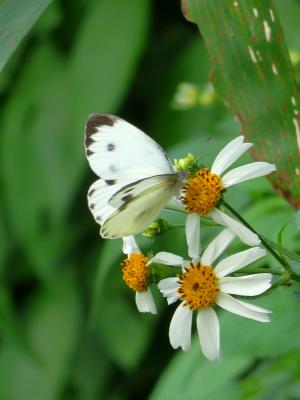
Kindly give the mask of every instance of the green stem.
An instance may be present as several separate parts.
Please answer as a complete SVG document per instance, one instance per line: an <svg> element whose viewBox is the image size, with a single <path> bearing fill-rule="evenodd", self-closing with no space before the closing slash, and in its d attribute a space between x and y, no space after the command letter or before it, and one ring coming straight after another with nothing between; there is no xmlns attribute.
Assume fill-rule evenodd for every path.
<svg viewBox="0 0 300 400"><path fill-rule="evenodd" d="M290 278L298 282L300 282L300 276L294 272L292 271L290 274Z"/></svg>
<svg viewBox="0 0 300 400"><path fill-rule="evenodd" d="M177 229L178 228L185 228L185 224L170 224L170 228L172 229L173 228Z"/></svg>
<svg viewBox="0 0 300 400"><path fill-rule="evenodd" d="M282 254L290 259L300 263L300 255L299 255L292 251L284 247L282 247ZM259 235L260 238L271 247L275 250L278 250L278 246L277 243L269 239L262 235ZM208 226L220 226L220 224L218 224L213 221L209 218L205 217L201 217L201 224ZM178 211L184 213L187 211L181 208L180 208L169 206L165 208L174 211ZM243 220L245 225L254 232L256 233L254 229L250 227L250 225L244 220ZM224 199L222 202L226 208L227 204L228 206L228 210L230 207L233 214L235 210L233 210L226 202L225 204ZM243 219L241 216L239 216L240 218ZM184 227L184 225L181 226Z"/></svg>
<svg viewBox="0 0 300 400"><path fill-rule="evenodd" d="M182 268L180 267L170 266L162 264L158 264L154 263L149 265L149 267L151 271L151 282L154 283L158 283L160 280L171 277L175 277L182 274Z"/></svg>
<svg viewBox="0 0 300 400"><path fill-rule="evenodd" d="M237 274L242 274L249 273L247 274L265 273L270 273L274 275L282 275L282 271L277 270L277 269L266 267L260 267L256 268L244 268L239 271L235 272Z"/></svg>
<svg viewBox="0 0 300 400"><path fill-rule="evenodd" d="M300 263L300 256L294 252L289 250L284 247L282 247L282 254L286 256L295 261ZM267 242L273 249L277 250L278 246L277 246L276 242L273 241L269 239L264 236L262 236L265 242Z"/></svg>
<svg viewBox="0 0 300 400"><path fill-rule="evenodd" d="M290 272L292 271L290 266L288 262L277 253L269 244L265 239L265 238L258 233L256 231L242 216L227 203L223 200L222 200L221 204L222 204L238 219L249 229L256 234L257 234L261 241L263 245L273 256L283 267L285 269Z"/></svg>

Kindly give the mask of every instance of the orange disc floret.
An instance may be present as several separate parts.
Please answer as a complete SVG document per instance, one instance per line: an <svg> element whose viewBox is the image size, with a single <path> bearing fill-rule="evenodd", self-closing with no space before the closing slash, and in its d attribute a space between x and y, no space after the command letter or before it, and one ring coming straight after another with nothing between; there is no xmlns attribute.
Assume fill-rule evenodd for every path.
<svg viewBox="0 0 300 400"><path fill-rule="evenodd" d="M123 261L123 266L122 270L123 274L123 279L128 286L132 289L137 292L143 292L147 291L148 286L150 278L150 271L147 266L148 258L141 253L134 253L130 255L129 254L128 258Z"/></svg>
<svg viewBox="0 0 300 400"><path fill-rule="evenodd" d="M189 268L186 271L179 279L180 286L178 292L180 295L180 300L185 301L187 305L191 310L196 311L202 308L212 306L215 302L217 295L219 291L218 283L218 279L214 272L213 267L202 265L200 262L196 264L191 263Z"/></svg>
<svg viewBox="0 0 300 400"><path fill-rule="evenodd" d="M187 210L192 213L196 213L202 216L207 215L217 204L221 198L223 189L224 189L221 179L217 174L212 173L208 168L202 168L189 178L187 183L183 191L181 199Z"/></svg>

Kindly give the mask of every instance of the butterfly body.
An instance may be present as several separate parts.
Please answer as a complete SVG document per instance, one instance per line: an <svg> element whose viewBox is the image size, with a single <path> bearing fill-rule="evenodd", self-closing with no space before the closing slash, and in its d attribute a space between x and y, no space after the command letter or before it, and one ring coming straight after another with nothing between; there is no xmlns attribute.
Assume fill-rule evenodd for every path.
<svg viewBox="0 0 300 400"><path fill-rule="evenodd" d="M182 186L183 179L182 174L175 171L166 153L156 142L140 130L117 116L106 114L91 114L87 120L85 132L85 146L87 158L92 169L100 178L90 188L88 192L88 205L97 223L101 225L100 235L104 237L111 238L133 235L144 231L153 221L172 196L176 194Z"/></svg>

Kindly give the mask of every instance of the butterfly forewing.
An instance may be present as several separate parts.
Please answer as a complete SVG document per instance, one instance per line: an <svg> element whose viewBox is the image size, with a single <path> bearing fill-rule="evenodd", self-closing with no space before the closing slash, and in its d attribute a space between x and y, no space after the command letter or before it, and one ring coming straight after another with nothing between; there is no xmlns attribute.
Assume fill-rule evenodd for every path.
<svg viewBox="0 0 300 400"><path fill-rule="evenodd" d="M129 178L133 181L147 177L160 174L166 174L174 172L170 161L163 149L153 140L139 129L119 117L107 114L91 114L87 120L85 132L85 145L87 158L93 171L99 176L105 179Z"/></svg>

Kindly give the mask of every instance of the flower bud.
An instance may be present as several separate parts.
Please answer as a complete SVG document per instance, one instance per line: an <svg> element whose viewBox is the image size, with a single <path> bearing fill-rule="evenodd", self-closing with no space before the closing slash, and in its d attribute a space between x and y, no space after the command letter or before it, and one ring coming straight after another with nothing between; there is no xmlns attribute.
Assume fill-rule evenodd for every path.
<svg viewBox="0 0 300 400"><path fill-rule="evenodd" d="M196 158L190 153L187 153L189 154L185 157L180 159L174 159L174 164L177 171L186 171L193 172L193 171L198 169L198 162Z"/></svg>
<svg viewBox="0 0 300 400"><path fill-rule="evenodd" d="M162 219L157 219L149 226L143 234L145 236L151 238L155 238L153 237L159 236L163 234L168 231L171 227L171 226L166 220Z"/></svg>

